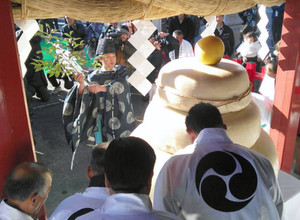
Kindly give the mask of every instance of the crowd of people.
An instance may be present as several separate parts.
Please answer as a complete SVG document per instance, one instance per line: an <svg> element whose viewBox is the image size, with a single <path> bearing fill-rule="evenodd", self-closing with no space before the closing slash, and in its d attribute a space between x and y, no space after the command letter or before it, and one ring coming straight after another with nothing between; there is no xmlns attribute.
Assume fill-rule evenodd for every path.
<svg viewBox="0 0 300 220"><path fill-rule="evenodd" d="M161 170L156 183L153 202L153 207L149 196L156 157L153 148L142 139L128 136L137 127L131 101L130 86L127 79L135 70L127 60L136 50L128 40L136 30L131 21L121 25L114 23L105 24L91 23L83 24L70 17L65 17L66 24L62 28L62 37L67 39L72 52L77 50L85 60L87 55L97 59L101 67L94 69L84 65L82 67L88 74L78 73L74 78L64 75L57 77L46 76L55 89L52 93L56 94L61 91L60 79L64 80L64 87L70 90L65 100L63 111L63 122L69 146L75 151L79 144L88 141L95 145L87 171L90 183L85 192L76 194L62 201L50 217L51 220L62 219L238 219L281 219L283 215L283 199L272 166L266 158L245 147L232 143L228 136L219 111L215 106L203 103L198 104L191 108L186 118L186 128L192 144L170 159ZM7 180L5 188L8 197L0 203L0 219L32 219L36 217L47 197L51 187L52 177L51 171L43 165L31 162L23 162L13 169ZM147 78L153 85L162 66L175 59L194 56L193 47L195 38L199 32L192 17L182 14L169 19L166 33L155 31L149 40L155 48L147 60L156 67ZM245 62L262 62L257 52L260 48L256 28L246 22L241 31L241 44L235 49L232 29L223 22L224 15L216 16L217 26L214 34L220 37L224 43L226 56L230 58L238 56ZM50 96L44 74L30 66L31 59L42 59L37 52L40 48L34 47L28 59L25 80L28 99L36 94L43 101L48 101ZM41 39L32 39L32 45L38 45ZM277 65L271 55L268 62L272 62L272 67Z"/></svg>
<svg viewBox="0 0 300 220"><path fill-rule="evenodd" d="M96 58L99 54L100 39L107 38L113 39L116 47L116 64L125 66L130 76L135 70L128 61L129 58L136 50L128 40L137 30L132 22L118 23L108 23L82 22L66 16L65 19L65 25L59 30L57 19L46 19L38 21L43 25L44 31L50 31L47 29L56 29L61 32L61 37L68 40L70 50L79 52L82 60L86 60ZM275 45L280 39L281 27L284 4L272 8L273 13L272 16L273 25L270 34L273 43L269 46L270 52L267 57L260 57L258 52L261 48L261 44L258 39L259 31L257 25L260 18L257 5L238 14L244 23L240 31L240 42L236 48L234 43L239 39L234 39L234 34L231 28L224 23L224 15L216 16L217 25L214 34L222 39L225 47L225 51L224 56L231 59L235 58L242 60L244 67L246 62L252 62L256 63L259 69L261 65L264 65L263 61L277 57L273 54ZM150 37L149 41L154 45L155 49L148 59L155 68L152 73L148 76L148 80L153 84L161 67L170 61L175 59L194 56L193 48L197 39L201 39L201 25L206 25L206 21L203 17L181 14L180 15L163 19L162 32L157 31ZM35 95L43 101L48 101L51 95L47 89L47 83L43 78L38 76L43 70L36 71L31 66L32 58L37 59L43 59L42 54L36 54L37 49L33 49L31 56L28 57L26 79L28 87L28 99ZM63 74L59 76L50 76L46 74L50 83L54 87L53 94L56 94L62 91L60 79L64 80L64 87L68 90L72 88L75 80ZM82 67L86 72L92 71L93 67L85 62L83 62ZM33 42L31 47L38 48L38 42Z"/></svg>
<svg viewBox="0 0 300 220"><path fill-rule="evenodd" d="M156 157L154 150L146 141L136 137L121 137L108 142L98 144L93 148L90 163L87 168L87 175L90 180L89 185L83 193L77 193L63 200L51 215L49 220L84 219L167 219L171 220L188 219L282 219L284 211L282 195L271 163L263 156L252 150L234 143L229 138L219 110L213 105L206 103L198 103L190 109L185 119L186 129L192 144L176 154L167 161L160 172L155 185L153 207L149 196ZM2 200L0 204L0 219L6 220L21 219L33 219L37 216L49 193L52 181L52 173L46 166L32 162L23 162L11 171L7 179L5 187L7 198Z"/></svg>

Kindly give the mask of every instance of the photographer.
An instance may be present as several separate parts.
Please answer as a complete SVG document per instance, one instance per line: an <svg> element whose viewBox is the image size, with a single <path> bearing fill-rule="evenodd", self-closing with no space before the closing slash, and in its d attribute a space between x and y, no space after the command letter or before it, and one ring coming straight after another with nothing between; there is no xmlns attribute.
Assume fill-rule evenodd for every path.
<svg viewBox="0 0 300 220"><path fill-rule="evenodd" d="M136 50L131 44L128 40L129 36L129 30L127 26L126 25L122 25L122 26L116 29L112 24L110 24L105 31L105 38L112 39L113 39L114 43L117 53L116 52L117 60L116 64L120 65L124 65L129 72L130 74L134 72L134 69L129 62L127 62L128 59ZM96 53L97 56L99 53L100 48L98 43L98 45Z"/></svg>
<svg viewBox="0 0 300 220"><path fill-rule="evenodd" d="M168 56L169 50L175 50L173 49L179 46L179 42L174 38L167 33L162 32L158 33L157 29L149 39L149 40L155 48L155 49L150 55L147 59L155 68L147 77L147 78L152 84L152 88L150 92L145 96L143 100L146 101L151 101L153 96L155 92L156 86L155 81L163 64L169 62L170 60Z"/></svg>
<svg viewBox="0 0 300 220"><path fill-rule="evenodd" d="M157 30L156 30L153 35L155 35L156 42L157 41L161 43L161 49L163 57L164 64L169 63L167 62L171 61L171 60L169 56L169 52L174 50L177 48L179 48L179 41L171 35L169 33L161 32L157 33Z"/></svg>

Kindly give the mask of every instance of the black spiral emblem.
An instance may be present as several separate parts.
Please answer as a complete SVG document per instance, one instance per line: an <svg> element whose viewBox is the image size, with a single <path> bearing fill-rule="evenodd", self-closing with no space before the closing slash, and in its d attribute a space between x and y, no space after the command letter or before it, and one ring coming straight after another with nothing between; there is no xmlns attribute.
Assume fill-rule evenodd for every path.
<svg viewBox="0 0 300 220"><path fill-rule="evenodd" d="M235 153L227 151L215 151L204 156L199 162L196 171L195 181L197 190L200 196L202 195L203 200L212 208L224 212L232 212L240 210L244 207L253 199L257 186L257 175L254 168L248 160ZM227 187L232 196L236 198L235 201L230 200L225 197L227 193ZM218 175L208 175L203 178L206 172L211 169ZM242 171L239 174L236 170L237 167L236 159L239 163ZM227 177L228 181L226 182L221 176Z"/></svg>

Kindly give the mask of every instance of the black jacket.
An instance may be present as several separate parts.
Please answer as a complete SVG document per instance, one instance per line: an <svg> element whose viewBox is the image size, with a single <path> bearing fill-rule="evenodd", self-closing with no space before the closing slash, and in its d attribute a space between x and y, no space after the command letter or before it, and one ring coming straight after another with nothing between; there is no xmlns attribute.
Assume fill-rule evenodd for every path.
<svg viewBox="0 0 300 220"><path fill-rule="evenodd" d="M225 51L224 55L228 55L230 57L232 54L234 50L234 37L232 29L223 23L223 31L221 35L220 35L218 30L216 29L214 33L215 35L216 36L222 39L223 42L225 47Z"/></svg>
<svg viewBox="0 0 300 220"><path fill-rule="evenodd" d="M193 43L195 35L195 26L191 18L185 16L181 24L177 16L176 17L172 18L170 22L169 31L170 34L172 35L175 30L180 30L183 32L184 38L184 39L188 41L193 45Z"/></svg>
<svg viewBox="0 0 300 220"><path fill-rule="evenodd" d="M62 37L65 38L70 38L65 34L70 34L71 30L72 32L71 37L74 38L81 38L77 40L76 39L76 44L78 44L83 40L86 45L88 41L88 34L85 28L82 24L75 22L75 23L74 27L71 26L67 24L63 26L62 31ZM71 48L75 51L77 51L82 50L78 47L74 48L73 49L74 45L70 44Z"/></svg>

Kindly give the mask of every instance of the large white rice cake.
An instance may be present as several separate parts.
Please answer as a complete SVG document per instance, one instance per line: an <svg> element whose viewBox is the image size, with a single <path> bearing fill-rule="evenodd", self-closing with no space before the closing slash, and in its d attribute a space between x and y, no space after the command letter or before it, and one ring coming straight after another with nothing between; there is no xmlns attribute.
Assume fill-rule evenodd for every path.
<svg viewBox="0 0 300 220"><path fill-rule="evenodd" d="M265 131L262 129L259 137L257 141L251 148L253 150L263 155L267 158L268 158L272 165L274 169L276 176L278 175L279 163L278 157L275 145L273 141L266 131Z"/></svg>
<svg viewBox="0 0 300 220"><path fill-rule="evenodd" d="M145 112L143 123L138 128L134 130L131 136L137 136L144 139L155 148L171 153L175 153L179 149L181 149L190 144L189 138L186 132L185 119L187 112L176 110L166 105L155 97L153 100L148 106ZM247 107L237 112L228 113L222 115L224 123L227 127L227 131L232 141L249 148L256 142L260 134L261 127L260 126L260 115L259 110L255 103L251 102Z"/></svg>
<svg viewBox="0 0 300 220"><path fill-rule="evenodd" d="M158 88L158 94L163 101L169 106L182 111L188 111L193 106L201 101L210 103L218 107L221 113L225 113L238 111L246 107L251 101L251 88L247 72L243 66L231 60L223 59L216 65L205 65L199 62L196 57L191 58L177 59L168 63L162 68L156 81Z"/></svg>

